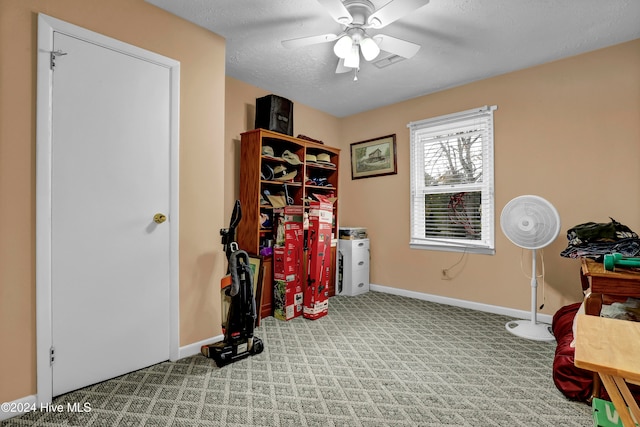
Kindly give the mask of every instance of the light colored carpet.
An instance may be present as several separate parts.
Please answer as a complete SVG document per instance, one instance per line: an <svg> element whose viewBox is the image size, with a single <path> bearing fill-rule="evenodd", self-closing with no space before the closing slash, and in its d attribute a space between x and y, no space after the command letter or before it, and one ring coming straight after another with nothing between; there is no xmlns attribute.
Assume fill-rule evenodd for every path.
<svg viewBox="0 0 640 427"><path fill-rule="evenodd" d="M555 344L531 341L514 336L505 330L507 317L376 292L370 292L356 297L336 296L329 300L329 315L317 320L298 318L285 322L268 316L254 334L264 340L265 352L218 369L212 360L199 355L172 362L163 363L58 397L54 404L90 403L91 412L51 414L35 412L0 423L4 426L295 426L502 426L507 427L530 426L592 426L591 409L587 404L568 401L554 386L551 375Z"/></svg>

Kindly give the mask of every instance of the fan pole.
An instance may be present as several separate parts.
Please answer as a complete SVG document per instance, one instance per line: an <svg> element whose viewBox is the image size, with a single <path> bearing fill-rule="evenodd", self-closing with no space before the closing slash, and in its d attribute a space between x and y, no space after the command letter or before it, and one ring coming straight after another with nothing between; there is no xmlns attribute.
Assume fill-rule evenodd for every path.
<svg viewBox="0 0 640 427"><path fill-rule="evenodd" d="M531 288L531 321L533 325L537 325L537 256L536 249L532 249L532 265Z"/></svg>
<svg viewBox="0 0 640 427"><path fill-rule="evenodd" d="M550 329L550 325L543 323L537 323L537 257L536 250L532 248L532 266L531 289L531 320L520 320L507 322L506 329L513 334L524 338L541 341L556 341Z"/></svg>

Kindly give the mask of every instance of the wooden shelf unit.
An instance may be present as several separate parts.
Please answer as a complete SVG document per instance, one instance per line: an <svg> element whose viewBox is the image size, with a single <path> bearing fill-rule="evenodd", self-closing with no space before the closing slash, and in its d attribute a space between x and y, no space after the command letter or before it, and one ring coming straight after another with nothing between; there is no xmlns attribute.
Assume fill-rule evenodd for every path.
<svg viewBox="0 0 640 427"><path fill-rule="evenodd" d="M242 210L242 218L237 229L237 240L240 248L251 254L258 254L266 240L274 240L273 227L261 228L261 214L267 214L273 225L273 207L260 204L261 196L266 189L274 196L286 188L295 205L304 206L305 199L309 198L314 194L321 194L338 198L338 176L340 149L264 129L255 129L241 134L240 199ZM273 169L279 165L283 165L289 170L296 169L297 173L292 182L261 179L261 169L266 164ZM263 299L260 312L262 318L271 314L272 278L265 268L263 280ZM304 161L306 154L317 155L321 154L329 156L331 165ZM296 166L290 164L280 157L286 149L300 158L301 164ZM334 239L338 239L338 202L333 203L333 226L332 230ZM306 185L307 178L324 178L332 186ZM269 146L273 148L275 157L262 155L262 146ZM336 248L332 245L331 267L335 270L335 256ZM329 289L329 295L335 295L335 281L332 280ZM268 270L271 259L264 259Z"/></svg>

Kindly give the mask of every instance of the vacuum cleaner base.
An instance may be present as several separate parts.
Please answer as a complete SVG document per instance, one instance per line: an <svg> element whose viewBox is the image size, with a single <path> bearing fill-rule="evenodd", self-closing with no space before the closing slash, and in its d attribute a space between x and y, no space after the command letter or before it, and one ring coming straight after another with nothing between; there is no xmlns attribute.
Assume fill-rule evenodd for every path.
<svg viewBox="0 0 640 427"><path fill-rule="evenodd" d="M239 340L229 343L225 341L209 345L203 345L201 348L201 353L206 357L214 359L215 362L218 367L222 367L228 364L252 355L258 354L262 352L264 348L264 344L260 338L254 336L251 339Z"/></svg>

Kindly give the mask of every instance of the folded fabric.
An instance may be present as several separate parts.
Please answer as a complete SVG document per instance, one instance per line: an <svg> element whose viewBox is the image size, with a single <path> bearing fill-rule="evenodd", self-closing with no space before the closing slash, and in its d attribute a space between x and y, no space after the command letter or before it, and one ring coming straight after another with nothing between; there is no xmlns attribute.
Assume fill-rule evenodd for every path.
<svg viewBox="0 0 640 427"><path fill-rule="evenodd" d="M627 226L618 222L611 217L611 222L605 223L588 222L576 225L567 231L568 246L559 255L570 258L577 258L584 257L591 258L599 262L603 261L604 255L616 252L620 253L625 257L633 257L640 254L640 240L638 235Z"/></svg>
<svg viewBox="0 0 640 427"><path fill-rule="evenodd" d="M615 241L626 238L638 238L639 236L628 227L618 222L610 217L611 222L607 223L603 223L589 222L577 225L568 230L567 237L570 245L576 246L587 243L596 242Z"/></svg>
<svg viewBox="0 0 640 427"><path fill-rule="evenodd" d="M569 258L579 258L584 257L593 259L599 262L602 262L605 254L620 253L625 257L635 257L640 255L640 239L636 238L630 238L626 239L622 239L614 242L595 242L587 243L577 246L570 245L560 253L561 256Z"/></svg>

